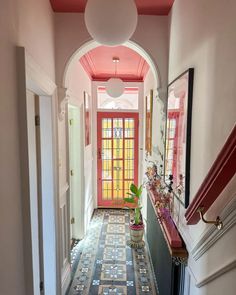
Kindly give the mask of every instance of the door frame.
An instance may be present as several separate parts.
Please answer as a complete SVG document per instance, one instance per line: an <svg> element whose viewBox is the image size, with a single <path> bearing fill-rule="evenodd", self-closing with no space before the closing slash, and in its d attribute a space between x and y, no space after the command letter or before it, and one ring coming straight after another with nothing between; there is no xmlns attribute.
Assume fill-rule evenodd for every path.
<svg viewBox="0 0 236 295"><path fill-rule="evenodd" d="M47 151L41 145L42 167L42 188L43 216L42 220L44 228L50 229L50 235L48 230L43 230L43 235L44 243L47 243L43 250L44 256L44 262L47 261L47 270L44 264L44 295L61 295L61 290L60 286L59 253L58 216L58 202L57 198L58 192L58 171L57 118L56 85L42 70L40 67L26 51L24 47L16 47L17 59L18 89L20 137L21 180L22 186L22 202L23 234L24 263L25 289L26 295L39 294L39 286L35 286L34 277L34 259L32 251L32 246L34 242L32 232L35 226L32 221L31 208L32 197L30 193L30 186L34 185L31 178L32 171L30 166L29 151L28 124L27 119L29 115L29 110L27 110L27 90L29 90L39 97L39 101L42 102L42 110L41 114L42 130L46 130L50 137L46 138L46 133L42 132L42 140L47 141ZM45 196L44 192L47 192L47 207Z"/></svg>
<svg viewBox="0 0 236 295"><path fill-rule="evenodd" d="M118 208L121 206L112 206L113 199L107 205L103 205L99 204L101 201L102 185L102 181L100 181L99 177L99 173L102 173L102 166L101 168L102 162L100 157L100 162L98 156L101 150L102 140L101 129L102 131L102 123L101 125L102 118L121 118L123 119L128 118L132 118L136 120L135 127L134 139L139 139L139 115L138 111L134 112L116 111L118 112L97 112L97 146L98 151L97 156L97 191L98 189L97 196L98 200L97 200L99 208L100 207L105 207ZM139 160L139 144L134 146L134 154L136 158L134 159L138 162L136 164L134 161L134 181L138 186ZM101 138L101 142L99 144L99 137L100 137ZM123 164L124 162L124 154L123 156ZM98 136L99 133L101 135L100 136Z"/></svg>
<svg viewBox="0 0 236 295"><path fill-rule="evenodd" d="M106 86L106 82L100 81L92 81L92 105L93 103L92 112L92 130L97 130L97 112L116 112L118 111L113 109L111 110L101 110L97 108L97 88L101 86ZM95 159L93 162L93 190L95 209L98 205L97 199L98 201L97 190L98 192L97 185L97 160L96 162L98 152L97 147L97 132L92 132L93 159ZM139 103L138 110L122 110L122 112L132 113L133 112L139 112L139 122L142 122L144 115L144 87L143 82L125 82L125 87L137 87L139 92ZM139 123L139 155L138 180L139 183L142 179L145 168L142 160L145 154L144 143L144 124Z"/></svg>

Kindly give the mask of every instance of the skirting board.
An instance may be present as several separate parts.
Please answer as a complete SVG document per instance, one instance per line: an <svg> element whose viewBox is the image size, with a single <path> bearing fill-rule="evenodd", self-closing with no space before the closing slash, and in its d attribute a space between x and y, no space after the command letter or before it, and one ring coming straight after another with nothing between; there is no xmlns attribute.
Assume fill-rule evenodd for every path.
<svg viewBox="0 0 236 295"><path fill-rule="evenodd" d="M226 207L221 214L221 218L223 222L224 226L222 230L218 230L214 225L210 227L209 228L201 237L200 239L192 249L191 252L192 257L197 261L201 256L213 246L216 242L218 240L232 227L236 224L236 195Z"/></svg>
<svg viewBox="0 0 236 295"><path fill-rule="evenodd" d="M190 276L193 280L195 282L195 286L198 288L200 288L208 284L224 274L236 268L236 259L234 259L217 270L207 276L206 277L199 280L197 279L192 270L189 266L186 268ZM191 295L191 294L187 292L186 294ZM190 288L189 289L190 291Z"/></svg>
<svg viewBox="0 0 236 295"><path fill-rule="evenodd" d="M61 284L62 295L65 295L68 288L70 284L71 278L71 271L70 264L68 264L66 268L65 269L65 270L62 275L62 279Z"/></svg>
<svg viewBox="0 0 236 295"><path fill-rule="evenodd" d="M227 264L222 267L213 273L201 280L196 283L196 287L200 288L201 287L205 285L219 277L228 272L236 267L236 259L234 259L234 260Z"/></svg>

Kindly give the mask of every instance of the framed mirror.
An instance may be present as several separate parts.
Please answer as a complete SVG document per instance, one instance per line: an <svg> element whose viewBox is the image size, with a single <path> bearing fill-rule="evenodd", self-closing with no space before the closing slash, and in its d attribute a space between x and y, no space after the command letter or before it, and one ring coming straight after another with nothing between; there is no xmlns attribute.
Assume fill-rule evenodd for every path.
<svg viewBox="0 0 236 295"><path fill-rule="evenodd" d="M182 204L187 208L189 204L190 169L190 159L191 137L191 121L192 105L193 85L194 69L190 68L183 73L168 85L168 97L167 104L166 123L165 146L164 178L167 183L168 179L171 174L173 178L173 192Z"/></svg>

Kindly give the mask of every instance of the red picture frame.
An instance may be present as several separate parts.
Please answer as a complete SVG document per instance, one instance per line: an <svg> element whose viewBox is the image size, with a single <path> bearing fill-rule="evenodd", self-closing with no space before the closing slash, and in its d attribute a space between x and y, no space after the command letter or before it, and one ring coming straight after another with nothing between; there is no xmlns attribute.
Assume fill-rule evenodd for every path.
<svg viewBox="0 0 236 295"><path fill-rule="evenodd" d="M88 93L84 91L84 127L85 133L84 131L85 137L85 146L87 146L91 144L91 105L90 99L91 101L91 99Z"/></svg>

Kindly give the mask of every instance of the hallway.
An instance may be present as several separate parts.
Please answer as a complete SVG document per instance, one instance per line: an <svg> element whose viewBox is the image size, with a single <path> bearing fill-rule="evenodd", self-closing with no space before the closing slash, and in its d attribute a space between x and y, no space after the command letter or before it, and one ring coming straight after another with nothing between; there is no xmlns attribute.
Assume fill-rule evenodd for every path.
<svg viewBox="0 0 236 295"><path fill-rule="evenodd" d="M130 237L129 226L130 212L126 210L99 209L95 210L85 239L75 246L74 253L79 256L79 261L73 280L67 295L81 294L85 295L106 294L125 294L129 295L142 294L157 294L148 253L146 246L142 249L132 249L126 244Z"/></svg>
<svg viewBox="0 0 236 295"><path fill-rule="evenodd" d="M39 0L2 0L0 12L1 27L0 32L1 47L0 94L1 99L0 188L1 207L0 212L0 295L150 294L167 295L236 295L236 88L236 0L223 1L217 0ZM142 216L145 223L145 248L141 250L130 249L127 244L129 240L129 212L114 208L124 208L123 199L132 183L138 186L144 184L141 198ZM89 2L99 15L90 18L102 25L107 19L110 23L97 31L97 36L91 34L87 21L87 6ZM107 38L112 44L100 42L96 38L112 28L119 30ZM133 31L124 42L119 39L133 19ZM72 240L79 241L71 258L71 244ZM128 11L131 3L136 17L132 19ZM123 12L113 11L118 4ZM119 113L127 113L127 117L121 119ZM129 16L126 23L123 13ZM121 22L119 27L114 18ZM74 259L79 263L70 263Z"/></svg>

